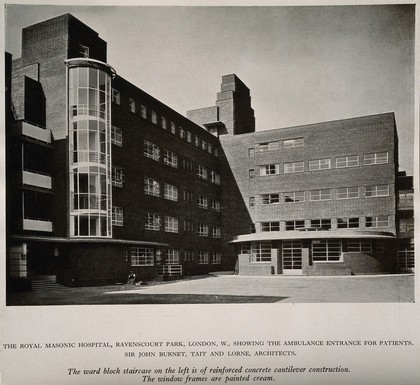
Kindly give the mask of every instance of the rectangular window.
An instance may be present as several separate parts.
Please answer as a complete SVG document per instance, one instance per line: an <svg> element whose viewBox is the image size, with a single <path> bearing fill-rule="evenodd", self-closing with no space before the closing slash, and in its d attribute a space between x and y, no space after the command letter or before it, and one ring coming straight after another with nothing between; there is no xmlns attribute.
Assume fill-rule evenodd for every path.
<svg viewBox="0 0 420 385"><path fill-rule="evenodd" d="M184 231L193 232L194 230L194 222L192 220L186 219L184 221Z"/></svg>
<svg viewBox="0 0 420 385"><path fill-rule="evenodd" d="M331 229L331 219L312 219L310 222L310 226L312 227L324 229Z"/></svg>
<svg viewBox="0 0 420 385"><path fill-rule="evenodd" d="M309 163L309 171L312 171L330 169L331 167L331 159L319 159L315 160L310 160Z"/></svg>
<svg viewBox="0 0 420 385"><path fill-rule="evenodd" d="M160 159L160 151L159 146L153 143L146 140L144 142L144 156L152 159L156 161L159 161Z"/></svg>
<svg viewBox="0 0 420 385"><path fill-rule="evenodd" d="M113 125L111 127L111 143L116 145L120 147L122 147L122 129Z"/></svg>
<svg viewBox="0 0 420 385"><path fill-rule="evenodd" d="M279 142L277 141L275 141L271 142L259 143L258 148L259 152L261 152L279 150L280 146Z"/></svg>
<svg viewBox="0 0 420 385"><path fill-rule="evenodd" d="M187 131L187 142L190 143L191 143L192 139L192 135L190 131Z"/></svg>
<svg viewBox="0 0 420 385"><path fill-rule="evenodd" d="M176 233L178 233L178 219L174 217L166 216L165 217L165 232Z"/></svg>
<svg viewBox="0 0 420 385"><path fill-rule="evenodd" d="M88 58L89 58L89 47L81 44L79 44L79 57Z"/></svg>
<svg viewBox="0 0 420 385"><path fill-rule="evenodd" d="M199 264L208 264L209 262L209 252L207 251L200 251L198 252L199 256Z"/></svg>
<svg viewBox="0 0 420 385"><path fill-rule="evenodd" d="M378 216L366 217L366 227L373 228L384 227L388 227L389 225L389 218L388 216L380 215L382 216Z"/></svg>
<svg viewBox="0 0 420 385"><path fill-rule="evenodd" d="M250 262L253 263L258 263L271 262L271 242L253 242L251 243L250 254Z"/></svg>
<svg viewBox="0 0 420 385"><path fill-rule="evenodd" d="M123 226L123 208L114 206L112 206L112 225L115 226Z"/></svg>
<svg viewBox="0 0 420 385"><path fill-rule="evenodd" d="M184 261L187 262L192 262L194 259L194 252L191 250L185 250L184 253Z"/></svg>
<svg viewBox="0 0 420 385"><path fill-rule="evenodd" d="M179 250L173 249L168 249L166 255L166 264L179 264Z"/></svg>
<svg viewBox="0 0 420 385"><path fill-rule="evenodd" d="M271 222L261 222L261 231L263 232L280 231L280 222L278 221L273 221Z"/></svg>
<svg viewBox="0 0 420 385"><path fill-rule="evenodd" d="M347 245L347 252L351 252L372 253L372 243L371 241L363 240L348 240Z"/></svg>
<svg viewBox="0 0 420 385"><path fill-rule="evenodd" d="M221 238L221 227L218 225L212 225L211 236L213 238Z"/></svg>
<svg viewBox="0 0 420 385"><path fill-rule="evenodd" d="M154 196L159 197L160 195L160 186L159 182L153 179L148 177L144 177L144 192L145 194Z"/></svg>
<svg viewBox="0 0 420 385"><path fill-rule="evenodd" d="M288 193L284 193L284 201L285 203L300 202L304 202L305 200L305 196L304 192L286 192Z"/></svg>
<svg viewBox="0 0 420 385"><path fill-rule="evenodd" d="M111 177L112 185L118 187L123 187L124 178L124 174L123 169L119 167L113 166L111 172Z"/></svg>
<svg viewBox="0 0 420 385"><path fill-rule="evenodd" d="M197 201L198 207L200 208L207 209L208 207L208 198L205 196L201 194L198 194Z"/></svg>
<svg viewBox="0 0 420 385"><path fill-rule="evenodd" d="M132 247L130 250L131 264L131 266L153 266L154 264L154 253L153 248Z"/></svg>
<svg viewBox="0 0 420 385"><path fill-rule="evenodd" d="M129 108L130 112L135 113L136 111L136 103L134 99L130 98L129 99Z"/></svg>
<svg viewBox="0 0 420 385"><path fill-rule="evenodd" d="M359 198L359 188L357 187L347 187L345 188L340 188L336 189L336 198L339 199L346 199Z"/></svg>
<svg viewBox="0 0 420 385"><path fill-rule="evenodd" d="M331 198L331 189L324 189L320 190L311 190L310 193L310 201L319 201L330 200Z"/></svg>
<svg viewBox="0 0 420 385"><path fill-rule="evenodd" d="M255 170L253 169L249 169L249 180L253 180L255 177Z"/></svg>
<svg viewBox="0 0 420 385"><path fill-rule="evenodd" d="M366 186L365 191L365 196L368 197L374 197L389 196L389 185L374 185L370 186Z"/></svg>
<svg viewBox="0 0 420 385"><path fill-rule="evenodd" d="M199 147L200 145L200 140L198 136L196 134L195 137L195 146Z"/></svg>
<svg viewBox="0 0 420 385"><path fill-rule="evenodd" d="M338 157L336 159L336 168L343 168L350 167L354 167L359 165L359 156L357 155L352 155L354 156L350 156Z"/></svg>
<svg viewBox="0 0 420 385"><path fill-rule="evenodd" d="M193 171L194 167L194 163L191 159L185 158L183 160L183 168L188 171Z"/></svg>
<svg viewBox="0 0 420 385"><path fill-rule="evenodd" d="M141 118L146 119L147 119L147 111L146 106L142 105L140 107L140 112Z"/></svg>
<svg viewBox="0 0 420 385"><path fill-rule="evenodd" d="M270 164L268 165L261 165L260 168L260 176L272 175L279 174L279 164Z"/></svg>
<svg viewBox="0 0 420 385"><path fill-rule="evenodd" d="M198 229L197 227L198 236L204 237L208 237L209 229L207 224L202 223L198 223Z"/></svg>
<svg viewBox="0 0 420 385"><path fill-rule="evenodd" d="M249 207L251 208L255 207L255 197L249 197Z"/></svg>
<svg viewBox="0 0 420 385"><path fill-rule="evenodd" d="M160 217L158 214L152 213L146 213L145 216L145 229L148 230L159 231L160 229L161 224Z"/></svg>
<svg viewBox="0 0 420 385"><path fill-rule="evenodd" d="M151 114L151 120L153 124L157 124L157 113L154 111L152 111Z"/></svg>
<svg viewBox="0 0 420 385"><path fill-rule="evenodd" d="M220 174L218 174L218 173L214 171L210 171L210 178L211 182L215 184L220 185Z"/></svg>
<svg viewBox="0 0 420 385"><path fill-rule="evenodd" d="M165 131L167 128L167 123L166 118L162 116L161 119L161 126Z"/></svg>
<svg viewBox="0 0 420 385"><path fill-rule="evenodd" d="M184 139L185 137L185 132L183 128L181 126L179 129L179 135L181 139Z"/></svg>
<svg viewBox="0 0 420 385"><path fill-rule="evenodd" d="M193 200L193 194L192 192L188 190L184 190L184 194L183 192L184 197L184 201L188 202L192 202Z"/></svg>
<svg viewBox="0 0 420 385"><path fill-rule="evenodd" d="M204 166L199 164L198 167L197 174L199 178L207 180L208 176L208 172L206 167Z"/></svg>
<svg viewBox="0 0 420 385"><path fill-rule="evenodd" d="M177 154L169 150L164 149L164 154L163 161L164 159L164 164L174 168L177 168L178 166L178 158Z"/></svg>
<svg viewBox="0 0 420 385"><path fill-rule="evenodd" d="M337 226L339 229L348 228L359 228L359 218L357 217L353 217L355 218L338 218L337 221Z"/></svg>
<svg viewBox="0 0 420 385"><path fill-rule="evenodd" d="M380 153L376 153L368 154L364 155L364 164L367 165L384 164L388 163L388 152L382 152Z"/></svg>
<svg viewBox="0 0 420 385"><path fill-rule="evenodd" d="M210 201L211 205L210 206L210 210L216 212L220 212L221 205L219 200L215 199L211 199Z"/></svg>
<svg viewBox="0 0 420 385"><path fill-rule="evenodd" d="M207 149L207 142L203 140L202 140L201 144L202 150L206 151Z"/></svg>
<svg viewBox="0 0 420 385"><path fill-rule="evenodd" d="M312 257L314 262L337 262L341 261L341 240L312 240Z"/></svg>
<svg viewBox="0 0 420 385"><path fill-rule="evenodd" d="M212 259L211 263L214 264L221 264L221 253L219 252L213 252L212 255Z"/></svg>
<svg viewBox="0 0 420 385"><path fill-rule="evenodd" d="M210 154L212 154L212 146L209 142L208 145L207 152Z"/></svg>
<svg viewBox="0 0 420 385"><path fill-rule="evenodd" d="M305 221L303 220L293 220L291 221L286 221L285 226L286 224L286 231L292 231L300 228L304 228L305 226Z"/></svg>
<svg viewBox="0 0 420 385"><path fill-rule="evenodd" d="M295 139L291 139L285 140L283 142L283 148L291 148L300 147L304 146L304 138L293 138Z"/></svg>
<svg viewBox="0 0 420 385"><path fill-rule="evenodd" d="M175 201L179 200L178 199L178 189L176 186L169 184L165 183L164 186L164 198L168 200Z"/></svg>
<svg viewBox="0 0 420 385"><path fill-rule="evenodd" d="M249 148L248 151L248 156L250 157L254 157L255 153L255 149L253 148Z"/></svg>
<svg viewBox="0 0 420 385"><path fill-rule="evenodd" d="M217 157L218 157L219 153L218 149L216 147L214 150L214 156Z"/></svg>
<svg viewBox="0 0 420 385"><path fill-rule="evenodd" d="M280 202L280 196L278 193L275 193L271 194L261 194L260 197L260 204L265 205L272 204L276 204Z"/></svg>
<svg viewBox="0 0 420 385"><path fill-rule="evenodd" d="M304 172L304 164L303 160L298 162L284 163L284 173L293 173Z"/></svg>
<svg viewBox="0 0 420 385"><path fill-rule="evenodd" d="M171 122L171 133L175 135L176 133L176 126L174 122Z"/></svg>
<svg viewBox="0 0 420 385"><path fill-rule="evenodd" d="M120 92L117 90L113 88L112 89L112 95L111 93L112 102L117 104L120 105Z"/></svg>

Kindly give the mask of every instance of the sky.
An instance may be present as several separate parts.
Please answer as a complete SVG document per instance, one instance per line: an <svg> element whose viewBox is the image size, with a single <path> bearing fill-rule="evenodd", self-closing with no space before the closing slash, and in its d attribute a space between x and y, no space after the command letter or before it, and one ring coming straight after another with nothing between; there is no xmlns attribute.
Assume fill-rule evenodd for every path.
<svg viewBox="0 0 420 385"><path fill-rule="evenodd" d="M214 105L223 75L234 73L251 89L252 106L255 111L257 131L391 112L395 113L400 145L400 169L413 173L414 128L414 5L294 7L134 7L7 5L5 13L6 50L20 58L20 28L69 12L96 31L108 44L108 63L114 67L118 74L183 115L189 110Z"/></svg>

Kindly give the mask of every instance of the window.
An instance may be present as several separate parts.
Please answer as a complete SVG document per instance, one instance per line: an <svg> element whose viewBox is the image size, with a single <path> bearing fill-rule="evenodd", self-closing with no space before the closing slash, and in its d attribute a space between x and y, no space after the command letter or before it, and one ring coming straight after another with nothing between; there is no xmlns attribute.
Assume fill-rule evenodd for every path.
<svg viewBox="0 0 420 385"><path fill-rule="evenodd" d="M382 216L378 216L366 217L366 227L373 228L384 227L388 227L389 225L389 218L388 216L380 215Z"/></svg>
<svg viewBox="0 0 420 385"><path fill-rule="evenodd" d="M184 261L186 262L190 262L194 260L194 252L191 250L185 250L184 253Z"/></svg>
<svg viewBox="0 0 420 385"><path fill-rule="evenodd" d="M159 197L160 195L160 186L159 182L153 179L148 177L144 177L144 192L145 194L154 196Z"/></svg>
<svg viewBox="0 0 420 385"><path fill-rule="evenodd" d="M249 148L248 151L248 156L250 157L254 157L255 153L255 149L253 148Z"/></svg>
<svg viewBox="0 0 420 385"><path fill-rule="evenodd" d="M118 127L112 125L111 128L111 143L116 145L120 147L122 147L122 129Z"/></svg>
<svg viewBox="0 0 420 385"><path fill-rule="evenodd" d="M211 182L215 184L220 185L220 174L214 171L210 171L210 178Z"/></svg>
<svg viewBox="0 0 420 385"><path fill-rule="evenodd" d="M312 240L312 257L314 262L339 262L341 259L341 240Z"/></svg>
<svg viewBox="0 0 420 385"><path fill-rule="evenodd" d="M124 173L122 168L113 166L112 169L111 175L112 185L118 187L123 187L124 177Z"/></svg>
<svg viewBox="0 0 420 385"><path fill-rule="evenodd" d="M176 134L176 126L174 122L171 122L171 132L172 134Z"/></svg>
<svg viewBox="0 0 420 385"><path fill-rule="evenodd" d="M195 146L198 146L196 147L200 146L200 140L198 136L196 134L195 136Z"/></svg>
<svg viewBox="0 0 420 385"><path fill-rule="evenodd" d="M129 108L130 112L135 113L136 111L136 103L134 99L130 98L129 99Z"/></svg>
<svg viewBox="0 0 420 385"><path fill-rule="evenodd" d="M371 186L366 186L365 192L365 196L368 197L373 197L388 196L389 194L389 185L373 185Z"/></svg>
<svg viewBox="0 0 420 385"><path fill-rule="evenodd" d="M115 226L123 226L123 208L114 206L112 206L112 225Z"/></svg>
<svg viewBox="0 0 420 385"><path fill-rule="evenodd" d="M173 249L168 249L166 255L166 264L179 264L179 250Z"/></svg>
<svg viewBox="0 0 420 385"><path fill-rule="evenodd" d="M304 163L305 162L302 161L298 162L284 163L284 173L291 173L304 172Z"/></svg>
<svg viewBox="0 0 420 385"><path fill-rule="evenodd" d="M209 262L209 252L207 251L200 251L198 252L199 256L199 264L208 264Z"/></svg>
<svg viewBox="0 0 420 385"><path fill-rule="evenodd" d="M154 265L154 253L153 248L132 247L130 250L131 262L131 266L150 266Z"/></svg>
<svg viewBox="0 0 420 385"><path fill-rule="evenodd" d="M165 217L165 232L178 233L178 219L174 217L166 216Z"/></svg>
<svg viewBox="0 0 420 385"><path fill-rule="evenodd" d="M190 143L191 143L192 139L192 135L190 131L187 131L187 142Z"/></svg>
<svg viewBox="0 0 420 385"><path fill-rule="evenodd" d="M331 167L331 159L319 159L315 160L310 160L309 163L309 171L312 171L330 169Z"/></svg>
<svg viewBox="0 0 420 385"><path fill-rule="evenodd" d="M239 244L239 248L238 253L241 254L250 254L250 250L251 248L250 243L247 242Z"/></svg>
<svg viewBox="0 0 420 385"><path fill-rule="evenodd" d="M280 146L278 141L272 141L274 142L270 142L260 143L258 147L259 151L260 152L271 151L275 150L279 150Z"/></svg>
<svg viewBox="0 0 420 385"><path fill-rule="evenodd" d="M304 192L286 192L288 193L284 193L284 201L285 203L298 202L304 202L305 200L305 196Z"/></svg>
<svg viewBox="0 0 420 385"><path fill-rule="evenodd" d="M292 231L300 228L304 228L305 226L305 221L303 220L292 220L290 221L286 221L285 225L286 229L286 231Z"/></svg>
<svg viewBox="0 0 420 385"><path fill-rule="evenodd" d="M206 151L207 149L207 142L203 140L202 139L201 144L202 150Z"/></svg>
<svg viewBox="0 0 420 385"><path fill-rule="evenodd" d="M157 113L154 111L152 111L151 114L151 120L153 124L157 124Z"/></svg>
<svg viewBox="0 0 420 385"><path fill-rule="evenodd" d="M158 214L150 213L146 213L145 216L145 229L148 230L159 231L160 229L161 224L160 217Z"/></svg>
<svg viewBox="0 0 420 385"><path fill-rule="evenodd" d="M357 217L353 217L355 218L338 218L337 221L337 228L359 228L359 218Z"/></svg>
<svg viewBox="0 0 420 385"><path fill-rule="evenodd" d="M272 204L276 204L280 202L280 196L278 193L275 193L271 194L261 194L260 197L260 203L263 205Z"/></svg>
<svg viewBox="0 0 420 385"><path fill-rule="evenodd" d="M221 264L221 253L219 252L213 252L212 254L212 258L211 263L214 264Z"/></svg>
<svg viewBox="0 0 420 385"><path fill-rule="evenodd" d="M354 156L350 156L338 157L336 159L336 168L343 168L350 167L354 167L359 165L359 156L357 155L352 155Z"/></svg>
<svg viewBox="0 0 420 385"><path fill-rule="evenodd" d="M372 253L373 250L371 241L363 240L348 240L347 245L347 251L350 252Z"/></svg>
<svg viewBox="0 0 420 385"><path fill-rule="evenodd" d="M192 220L186 219L184 221L184 231L186 231L193 232L194 230L194 222Z"/></svg>
<svg viewBox="0 0 420 385"><path fill-rule="evenodd" d="M169 184L165 183L164 186L164 198L168 200L175 201L179 200L178 199L178 189L176 186Z"/></svg>
<svg viewBox="0 0 420 385"><path fill-rule="evenodd" d="M183 128L181 126L179 129L179 135L181 139L184 139L185 137L185 132Z"/></svg>
<svg viewBox="0 0 420 385"><path fill-rule="evenodd" d="M177 154L169 150L164 149L164 156L163 158L164 164L174 168L177 168L178 166L178 158Z"/></svg>
<svg viewBox="0 0 420 385"><path fill-rule="evenodd" d="M183 197L184 195L184 201L191 202L193 201L193 194L192 192L188 190L184 190Z"/></svg>
<svg viewBox="0 0 420 385"><path fill-rule="evenodd" d="M81 44L79 44L79 56L85 58L89 58L89 47Z"/></svg>
<svg viewBox="0 0 420 385"><path fill-rule="evenodd" d="M286 240L282 242L282 248L281 250L283 262L283 270L302 270L302 241L286 241Z"/></svg>
<svg viewBox="0 0 420 385"><path fill-rule="evenodd" d="M330 200L331 198L331 190L329 189L324 189L320 190L311 190L310 193L310 200L313 201L317 201Z"/></svg>
<svg viewBox="0 0 420 385"><path fill-rule="evenodd" d="M380 153L376 153L368 154L364 155L364 164L367 165L384 164L388 163L388 152L382 152Z"/></svg>
<svg viewBox="0 0 420 385"><path fill-rule="evenodd" d="M146 106L142 105L140 107L140 112L141 118L146 119L147 119L147 110Z"/></svg>
<svg viewBox="0 0 420 385"><path fill-rule="evenodd" d="M255 177L255 170L253 169L249 169L249 180L253 180Z"/></svg>
<svg viewBox="0 0 420 385"><path fill-rule="evenodd" d="M212 228L211 233L211 237L214 238L221 238L221 227L218 225L213 225Z"/></svg>
<svg viewBox="0 0 420 385"><path fill-rule="evenodd" d="M264 165L260 166L260 176L264 176L269 175L279 174L279 164L271 164L267 165Z"/></svg>
<svg viewBox="0 0 420 385"><path fill-rule="evenodd" d="M280 231L280 222L278 221L274 221L272 222L261 222L261 231L263 232Z"/></svg>
<svg viewBox="0 0 420 385"><path fill-rule="evenodd" d="M120 92L117 90L113 88L112 87L112 92L111 96L112 102L118 104L119 106L120 102Z"/></svg>
<svg viewBox="0 0 420 385"><path fill-rule="evenodd" d="M218 157L219 153L218 149L216 147L214 150L214 156L217 157Z"/></svg>
<svg viewBox="0 0 420 385"><path fill-rule="evenodd" d="M324 229L331 229L331 219L312 219L310 222L310 226L313 227Z"/></svg>
<svg viewBox="0 0 420 385"><path fill-rule="evenodd" d="M155 144L146 140L144 142L144 156L152 159L156 161L159 161L160 159L160 151L159 147Z"/></svg>
<svg viewBox="0 0 420 385"><path fill-rule="evenodd" d="M295 139L291 139L285 140L283 142L283 148L291 148L300 147L304 146L304 138L293 138Z"/></svg>
<svg viewBox="0 0 420 385"><path fill-rule="evenodd" d="M249 207L251 208L255 207L255 197L249 197Z"/></svg>
<svg viewBox="0 0 420 385"><path fill-rule="evenodd" d="M167 123L166 118L162 116L161 119L161 126L165 131L167 128Z"/></svg>
<svg viewBox="0 0 420 385"><path fill-rule="evenodd" d="M212 154L212 146L209 142L208 145L207 152L210 154Z"/></svg>
<svg viewBox="0 0 420 385"><path fill-rule="evenodd" d="M197 174L199 178L207 180L208 176L208 172L206 167L202 165L199 164Z"/></svg>
<svg viewBox="0 0 420 385"><path fill-rule="evenodd" d="M338 188L336 191L336 198L339 199L344 199L359 198L359 188L357 187L347 187L345 188Z"/></svg>
<svg viewBox="0 0 420 385"><path fill-rule="evenodd" d="M250 254L250 262L253 263L258 263L271 262L271 242L253 242L251 243Z"/></svg>
<svg viewBox="0 0 420 385"><path fill-rule="evenodd" d="M220 212L221 205L219 200L215 199L211 199L210 202L210 210L216 212Z"/></svg>
<svg viewBox="0 0 420 385"><path fill-rule="evenodd" d="M198 229L197 227L198 235L199 236L204 237L208 237L208 231L209 233L208 225L203 223L198 223Z"/></svg>
<svg viewBox="0 0 420 385"><path fill-rule="evenodd" d="M183 160L183 168L188 171L193 171L194 167L194 163L191 159L185 158Z"/></svg>
<svg viewBox="0 0 420 385"><path fill-rule="evenodd" d="M208 207L208 198L205 196L201 194L198 194L197 201L198 207L200 208L207 209Z"/></svg>

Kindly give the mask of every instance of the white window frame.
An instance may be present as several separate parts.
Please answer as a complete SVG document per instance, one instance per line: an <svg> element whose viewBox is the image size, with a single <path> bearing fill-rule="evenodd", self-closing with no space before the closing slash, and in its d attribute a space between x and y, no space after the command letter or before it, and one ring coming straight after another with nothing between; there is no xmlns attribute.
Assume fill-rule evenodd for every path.
<svg viewBox="0 0 420 385"><path fill-rule="evenodd" d="M122 188L123 187L124 179L124 172L122 168L121 167L113 166L112 165L111 172L111 181L113 186Z"/></svg>
<svg viewBox="0 0 420 385"><path fill-rule="evenodd" d="M211 233L211 237L214 238L221 238L221 226L219 225L212 225Z"/></svg>
<svg viewBox="0 0 420 385"><path fill-rule="evenodd" d="M265 232L280 231L280 221L269 221L267 222L261 222L260 225L261 232Z"/></svg>
<svg viewBox="0 0 420 385"><path fill-rule="evenodd" d="M266 165L260 165L260 176L266 176L275 175L279 174L279 164L268 164Z"/></svg>
<svg viewBox="0 0 420 385"><path fill-rule="evenodd" d="M211 264L221 264L222 254L219 252L212 252L212 257Z"/></svg>
<svg viewBox="0 0 420 385"><path fill-rule="evenodd" d="M198 207L204 209L208 209L208 197L202 194L198 194L197 199L197 203Z"/></svg>
<svg viewBox="0 0 420 385"><path fill-rule="evenodd" d="M284 195L283 200L284 203L294 203L305 202L305 193L304 191L301 191L297 192L286 192L282 195ZM287 201L287 198L291 200Z"/></svg>
<svg viewBox="0 0 420 385"><path fill-rule="evenodd" d="M200 164L198 164L197 173L198 177L202 179L207 180L208 178L208 171L206 167Z"/></svg>
<svg viewBox="0 0 420 385"><path fill-rule="evenodd" d="M355 167L359 166L359 156L357 155L348 155L350 156L337 157L336 160L336 168L340 168Z"/></svg>
<svg viewBox="0 0 420 385"><path fill-rule="evenodd" d="M154 252L153 248L135 247L130 247L130 252L131 266L153 266L154 264Z"/></svg>
<svg viewBox="0 0 420 385"><path fill-rule="evenodd" d="M332 198L331 189L321 189L319 190L310 190L310 201L322 201L331 200Z"/></svg>
<svg viewBox="0 0 420 385"><path fill-rule="evenodd" d="M122 129L116 126L112 125L111 128L111 143L120 147L122 147Z"/></svg>
<svg viewBox="0 0 420 385"><path fill-rule="evenodd" d="M211 199L210 202L210 210L216 212L220 212L221 208L221 204L219 200L215 199Z"/></svg>
<svg viewBox="0 0 420 385"><path fill-rule="evenodd" d="M144 141L144 156L153 160L158 161L160 160L160 150L159 146L149 141L145 140Z"/></svg>
<svg viewBox="0 0 420 385"><path fill-rule="evenodd" d="M364 165L372 165L383 164L387 164L389 160L388 152L382 152L378 153L364 154Z"/></svg>
<svg viewBox="0 0 420 385"><path fill-rule="evenodd" d="M390 188L389 190L389 185L372 185L370 186L366 186L365 189L365 197L384 197L389 196Z"/></svg>
<svg viewBox="0 0 420 385"><path fill-rule="evenodd" d="M215 171L211 170L210 173L210 179L211 183L213 183L217 185L220 185L221 181L220 174Z"/></svg>
<svg viewBox="0 0 420 385"><path fill-rule="evenodd" d="M176 153L166 149L164 149L163 154L163 162L164 164L174 168L178 168L178 156Z"/></svg>
<svg viewBox="0 0 420 385"><path fill-rule="evenodd" d="M359 187L344 187L342 188L337 188L336 191L336 199L340 200L343 199L352 199L359 198L360 196L360 194Z"/></svg>
<svg viewBox="0 0 420 385"><path fill-rule="evenodd" d="M174 122L172 120L170 124L171 128L171 133L175 135L176 133L176 126Z"/></svg>
<svg viewBox="0 0 420 385"><path fill-rule="evenodd" d="M303 161L299 161L297 162L292 162L284 163L284 172L285 174L296 173L304 172L304 163Z"/></svg>
<svg viewBox="0 0 420 385"><path fill-rule="evenodd" d="M179 223L178 218L169 216L165 216L164 221L165 222L164 229L165 232L174 233L178 233L179 231Z"/></svg>
<svg viewBox="0 0 420 385"><path fill-rule="evenodd" d="M145 105L140 105L140 114L141 118L146 119L147 119L147 109Z"/></svg>
<svg viewBox="0 0 420 385"><path fill-rule="evenodd" d="M331 169L331 159L329 158L323 158L325 159L321 159L311 160L309 162L309 171L314 171Z"/></svg>
<svg viewBox="0 0 420 385"><path fill-rule="evenodd" d="M145 213L145 230L158 231L160 231L161 225L160 215L155 213Z"/></svg>
<svg viewBox="0 0 420 385"><path fill-rule="evenodd" d="M164 183L164 199L170 200L173 201L178 201L178 190L177 186L166 183Z"/></svg>
<svg viewBox="0 0 420 385"><path fill-rule="evenodd" d="M271 252L272 246L271 241L264 241L260 242L251 242L250 248L249 251L249 259L250 263L271 263Z"/></svg>
<svg viewBox="0 0 420 385"><path fill-rule="evenodd" d="M152 111L151 114L151 122L156 125L157 123L157 113L154 111Z"/></svg>
<svg viewBox="0 0 420 385"><path fill-rule="evenodd" d="M200 251L198 252L199 260L199 264L209 264L209 252L207 251Z"/></svg>
<svg viewBox="0 0 420 385"><path fill-rule="evenodd" d="M311 244L312 254L312 259L314 263L342 262L342 241L338 239L323 239L321 240L312 240Z"/></svg>
<svg viewBox="0 0 420 385"><path fill-rule="evenodd" d="M385 215L379 215L375 216L372 216L366 217L366 228L376 228L389 227L390 225L390 220L389 216Z"/></svg>
<svg viewBox="0 0 420 385"><path fill-rule="evenodd" d="M130 112L135 113L136 111L136 103L134 99L133 98L129 98L129 108Z"/></svg>
<svg viewBox="0 0 420 385"><path fill-rule="evenodd" d="M179 250L175 249L168 249L166 254L166 258L165 263L170 265L171 264L179 264L180 262Z"/></svg>
<svg viewBox="0 0 420 385"><path fill-rule="evenodd" d="M121 102L120 95L120 91L114 88L112 88L111 94L111 98L112 102L118 105L120 105L120 100Z"/></svg>
<svg viewBox="0 0 420 385"><path fill-rule="evenodd" d="M198 236L203 237L208 237L209 233L209 228L207 224L200 222L197 226L197 232Z"/></svg>
<svg viewBox="0 0 420 385"><path fill-rule="evenodd" d="M87 46L79 43L79 53L80 57L87 58L89 58L90 50L91 49Z"/></svg>
<svg viewBox="0 0 420 385"><path fill-rule="evenodd" d="M144 192L145 194L157 197L161 196L160 195L160 183L156 180L152 178L148 177L144 177Z"/></svg>
<svg viewBox="0 0 420 385"><path fill-rule="evenodd" d="M122 207L112 206L112 225L115 226L123 226L124 224L123 208Z"/></svg>
<svg viewBox="0 0 420 385"><path fill-rule="evenodd" d="M292 148L303 147L304 145L304 138L302 137L298 138L296 138L288 139L283 141L283 148L285 149Z"/></svg>
<svg viewBox="0 0 420 385"><path fill-rule="evenodd" d="M278 193L270 193L266 194L260 194L260 204L262 205L279 204L280 202L280 194Z"/></svg>
<svg viewBox="0 0 420 385"><path fill-rule="evenodd" d="M373 252L373 248L372 241L368 240L354 239L352 239L347 241L347 252L371 253Z"/></svg>
<svg viewBox="0 0 420 385"><path fill-rule="evenodd" d="M163 116L161 116L161 126L165 131L167 128L167 122L165 117Z"/></svg>
<svg viewBox="0 0 420 385"><path fill-rule="evenodd" d="M288 231L292 231L296 230L300 228L304 228L305 226L305 221L303 220L288 220L286 221L285 222L285 230Z"/></svg>

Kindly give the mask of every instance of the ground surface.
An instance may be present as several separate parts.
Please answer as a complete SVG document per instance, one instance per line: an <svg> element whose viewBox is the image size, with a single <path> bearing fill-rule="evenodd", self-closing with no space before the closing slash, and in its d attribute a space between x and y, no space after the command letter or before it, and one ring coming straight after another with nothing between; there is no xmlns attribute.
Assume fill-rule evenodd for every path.
<svg viewBox="0 0 420 385"><path fill-rule="evenodd" d="M148 286L117 285L88 288L70 288L64 287L57 290L51 290L38 292L12 293L8 296L7 305L70 305L97 304L189 304L212 303L313 303L328 302L337 303L414 302L414 275L358 276L334 277L289 277L281 276L259 277L251 277L228 275L221 276L208 276L197 279L189 279L167 283L155 284Z"/></svg>

